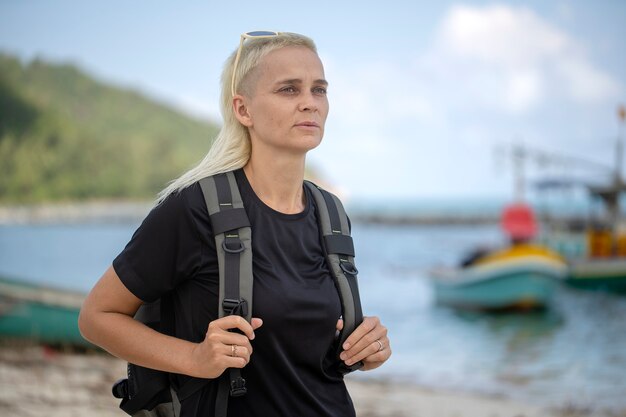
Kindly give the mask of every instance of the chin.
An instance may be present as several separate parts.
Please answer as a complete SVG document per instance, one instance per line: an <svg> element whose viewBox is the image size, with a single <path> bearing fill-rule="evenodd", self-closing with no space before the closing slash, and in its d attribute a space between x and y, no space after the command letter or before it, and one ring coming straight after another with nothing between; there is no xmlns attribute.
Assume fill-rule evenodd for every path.
<svg viewBox="0 0 626 417"><path fill-rule="evenodd" d="M318 135L299 135L297 136L292 136L287 142L283 142L285 147L287 147L295 151L305 152L314 149L319 146L322 141L322 137Z"/></svg>
<svg viewBox="0 0 626 417"><path fill-rule="evenodd" d="M322 140L322 138L316 138L308 137L310 138L306 138L301 142L306 151L312 150L316 148L321 144Z"/></svg>

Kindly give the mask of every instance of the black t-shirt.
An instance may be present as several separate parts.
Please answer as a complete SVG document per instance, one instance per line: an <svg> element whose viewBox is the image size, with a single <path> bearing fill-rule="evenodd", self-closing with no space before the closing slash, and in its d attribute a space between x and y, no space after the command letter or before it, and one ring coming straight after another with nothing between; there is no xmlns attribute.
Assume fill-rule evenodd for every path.
<svg viewBox="0 0 626 417"><path fill-rule="evenodd" d="M342 377L334 368L333 344L337 321L341 314L339 295L327 266L321 245L313 198L305 186L306 206L303 212L296 214L284 214L271 209L255 195L242 169L235 172L246 211L251 222L254 278L252 316L262 318L264 325L255 332L251 361L242 371L248 390L244 397L229 397L228 416L316 416L355 416L355 411ZM149 213L124 250L114 260L113 267L123 283L136 296L146 302L152 301L171 291L173 299L176 337L199 343L204 339L209 322L218 318L218 266L212 229L200 185L196 184L173 194ZM217 382L213 381L182 403L182 417L208 416L213 414ZM177 376L181 384L187 377Z"/></svg>

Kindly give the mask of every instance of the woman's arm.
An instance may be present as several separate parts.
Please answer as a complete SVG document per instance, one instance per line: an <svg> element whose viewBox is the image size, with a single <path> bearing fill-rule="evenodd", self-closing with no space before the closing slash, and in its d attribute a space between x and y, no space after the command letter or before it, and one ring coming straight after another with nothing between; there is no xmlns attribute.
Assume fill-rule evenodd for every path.
<svg viewBox="0 0 626 417"><path fill-rule="evenodd" d="M138 365L163 371L207 378L216 378L228 367L243 368L249 361L252 350L250 342L254 337L253 328L257 328L263 323L258 319L253 319L252 326L243 318L236 316L225 317L214 321L209 324L205 340L201 343L194 343L162 334L132 318L143 302L130 292L121 281L113 267L109 267L84 301L79 318L79 327L83 337L114 355ZM237 357L232 356L233 351L232 344L237 346ZM236 328L245 334L239 334L227 331Z"/></svg>

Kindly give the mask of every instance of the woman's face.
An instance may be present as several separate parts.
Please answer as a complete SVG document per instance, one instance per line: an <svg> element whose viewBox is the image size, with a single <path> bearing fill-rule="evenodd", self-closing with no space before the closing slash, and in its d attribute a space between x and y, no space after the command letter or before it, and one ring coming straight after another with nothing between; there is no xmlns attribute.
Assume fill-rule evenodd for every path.
<svg viewBox="0 0 626 417"><path fill-rule="evenodd" d="M246 100L249 119L247 124L254 146L255 142L279 150L301 154L318 146L322 139L329 106L327 96L327 83L325 79L323 66L317 54L305 47L286 47L269 52L250 75L251 92Z"/></svg>

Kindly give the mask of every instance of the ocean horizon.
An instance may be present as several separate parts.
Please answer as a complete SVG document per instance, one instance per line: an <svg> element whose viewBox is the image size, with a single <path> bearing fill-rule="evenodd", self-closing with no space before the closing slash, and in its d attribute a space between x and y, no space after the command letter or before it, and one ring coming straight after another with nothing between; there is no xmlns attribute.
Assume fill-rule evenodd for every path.
<svg viewBox="0 0 626 417"><path fill-rule="evenodd" d="M348 198L344 203L347 213L352 219L363 222L404 222L447 223L450 219L472 223L478 220L484 222L497 221L503 209L515 201L509 198L500 196L470 196L460 197L449 196L445 197L379 198L366 198L362 197ZM40 204L30 204L0 205L0 225L25 224L112 223L139 223L154 205L154 201L104 200L78 202L56 202ZM579 195L572 198L540 198L532 196L523 201L533 208L538 216L573 217L587 217L599 204Z"/></svg>

